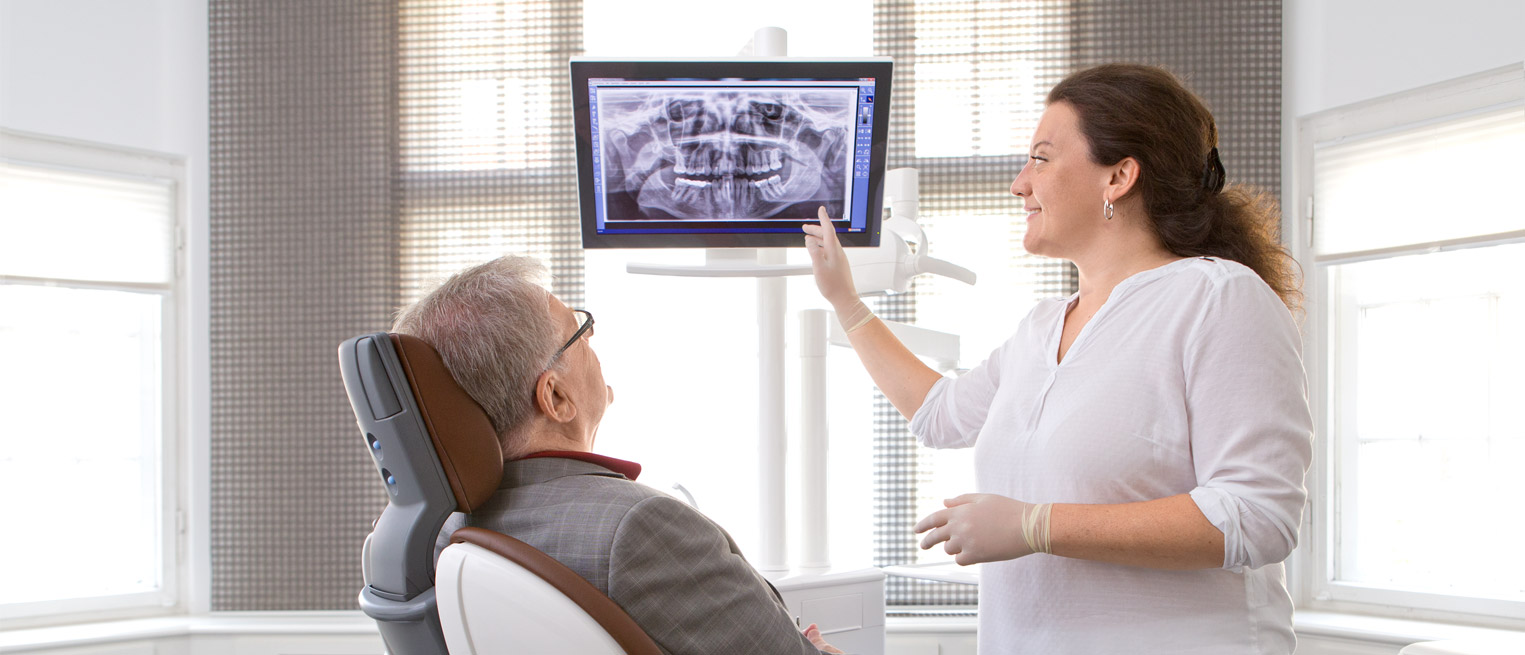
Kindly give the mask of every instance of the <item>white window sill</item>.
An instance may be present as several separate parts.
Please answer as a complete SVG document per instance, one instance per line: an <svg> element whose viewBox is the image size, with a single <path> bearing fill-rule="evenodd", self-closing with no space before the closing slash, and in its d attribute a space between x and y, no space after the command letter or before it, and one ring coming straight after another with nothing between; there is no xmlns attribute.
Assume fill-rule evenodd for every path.
<svg viewBox="0 0 1525 655"><path fill-rule="evenodd" d="M37 649L97 645L128 641L175 638L196 635L238 636L243 635L378 635L375 622L359 611L335 612L220 612L207 615L158 617L0 631L0 653L22 652Z"/></svg>
<svg viewBox="0 0 1525 655"><path fill-rule="evenodd" d="M1295 631L1300 636L1344 639L1375 645L1399 648L1418 642L1445 640L1480 642L1507 640L1525 640L1525 631L1516 631L1484 628L1454 624L1398 619L1328 612L1298 611L1294 616ZM889 634L906 633L976 633L977 618L964 616L946 617L906 617L892 616L886 620L886 629Z"/></svg>
<svg viewBox="0 0 1525 655"><path fill-rule="evenodd" d="M376 623L360 612L220 612L207 615L161 617L0 631L0 653L13 653L41 649L101 645L127 641L178 638L196 635L229 636L258 635L286 636L301 635L364 636L377 635ZM1525 632L1339 613L1304 611L1296 613L1295 623L1298 636L1334 638L1400 648L1416 642L1439 640L1487 640L1512 639L1525 640ZM944 617L889 617L886 621L887 634L975 634L978 620L968 616Z"/></svg>
<svg viewBox="0 0 1525 655"><path fill-rule="evenodd" d="M1369 643L1402 647L1418 642L1445 640L1485 641L1505 639L1525 639L1525 632L1477 627L1455 624L1401 619L1332 612L1297 611L1294 616L1295 630L1298 635L1339 638Z"/></svg>
<svg viewBox="0 0 1525 655"><path fill-rule="evenodd" d="M888 616L885 622L886 634L976 634L977 618L973 616L950 616L944 617L922 616Z"/></svg>

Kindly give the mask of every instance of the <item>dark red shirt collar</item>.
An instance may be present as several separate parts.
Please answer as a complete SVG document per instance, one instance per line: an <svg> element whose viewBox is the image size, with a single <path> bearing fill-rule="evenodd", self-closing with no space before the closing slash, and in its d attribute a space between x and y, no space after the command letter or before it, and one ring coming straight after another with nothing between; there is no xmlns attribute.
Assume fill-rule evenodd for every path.
<svg viewBox="0 0 1525 655"><path fill-rule="evenodd" d="M637 479L642 469L641 464L589 452L567 451L544 451L526 456L518 459L527 459L547 457L553 457L571 459L592 463L616 472L633 481Z"/></svg>

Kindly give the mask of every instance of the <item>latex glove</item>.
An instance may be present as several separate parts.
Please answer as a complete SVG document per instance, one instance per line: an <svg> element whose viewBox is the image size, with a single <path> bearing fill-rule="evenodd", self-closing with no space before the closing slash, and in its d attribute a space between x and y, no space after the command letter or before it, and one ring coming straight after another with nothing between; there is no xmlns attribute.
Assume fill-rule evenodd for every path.
<svg viewBox="0 0 1525 655"><path fill-rule="evenodd" d="M858 295L851 274L850 265L825 208L821 206L818 212L819 224L806 223L801 227L806 234L805 242L811 261L815 282L823 297L839 310L853 306L858 302Z"/></svg>
<svg viewBox="0 0 1525 655"><path fill-rule="evenodd" d="M821 652L837 655L845 654L844 652L825 641L821 633L816 624L812 623L803 632L804 636Z"/></svg>
<svg viewBox="0 0 1525 655"><path fill-rule="evenodd" d="M919 545L924 550L943 542L945 552L954 555L957 564L962 565L1014 559L1038 552L1049 552L1048 525L1050 504L1035 505L993 494L966 494L944 501L946 509L936 511L921 519L914 528L916 533L928 532Z"/></svg>

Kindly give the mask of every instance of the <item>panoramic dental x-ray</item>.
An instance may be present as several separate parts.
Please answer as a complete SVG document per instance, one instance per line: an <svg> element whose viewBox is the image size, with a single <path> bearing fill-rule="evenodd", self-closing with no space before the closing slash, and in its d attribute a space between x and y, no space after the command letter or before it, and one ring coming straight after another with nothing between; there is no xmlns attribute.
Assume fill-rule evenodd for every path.
<svg viewBox="0 0 1525 655"><path fill-rule="evenodd" d="M833 216L842 216L857 102L857 89L701 88L605 88L599 96L605 187L610 205L632 207L639 218L649 220L808 218L823 204Z"/></svg>

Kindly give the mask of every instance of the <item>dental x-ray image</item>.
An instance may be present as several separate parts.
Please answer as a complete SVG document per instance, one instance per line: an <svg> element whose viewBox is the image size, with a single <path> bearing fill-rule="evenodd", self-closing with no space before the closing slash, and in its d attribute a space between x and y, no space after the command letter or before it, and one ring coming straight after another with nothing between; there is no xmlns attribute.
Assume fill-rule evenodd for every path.
<svg viewBox="0 0 1525 655"><path fill-rule="evenodd" d="M842 216L857 105L857 87L801 89L782 88L608 87L599 90L598 115L608 216L613 220L691 220L792 218L814 218L818 206L826 206L831 216Z"/></svg>

